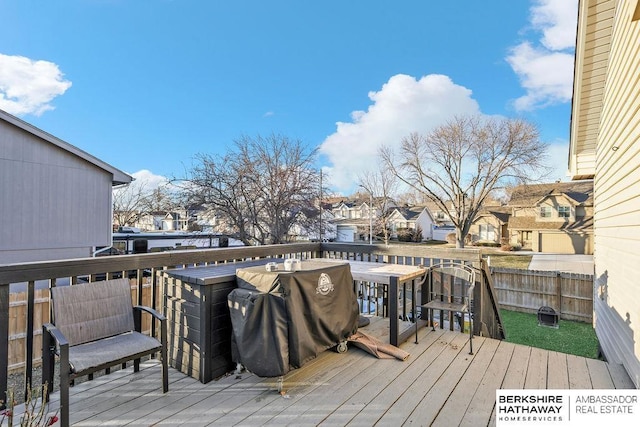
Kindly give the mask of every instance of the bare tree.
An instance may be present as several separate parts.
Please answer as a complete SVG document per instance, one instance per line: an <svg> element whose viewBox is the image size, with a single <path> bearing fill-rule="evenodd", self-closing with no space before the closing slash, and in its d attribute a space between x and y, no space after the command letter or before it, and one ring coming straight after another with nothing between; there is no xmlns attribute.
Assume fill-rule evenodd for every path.
<svg viewBox="0 0 640 427"><path fill-rule="evenodd" d="M485 200L496 188L505 187L515 182L529 182L542 178L548 171L545 162L547 146L540 141L537 126L520 119L508 119L469 117L457 117L426 135L411 134L403 139L398 157L386 146L379 152L385 164L401 181L424 194L445 212L449 212L451 220L456 228L456 246L461 248Z"/></svg>
<svg viewBox="0 0 640 427"><path fill-rule="evenodd" d="M135 182L128 185L114 188L112 198L113 204L114 226L127 226L134 225L144 212L147 201L148 192L144 183L139 183Z"/></svg>
<svg viewBox="0 0 640 427"><path fill-rule="evenodd" d="M319 196L319 172L312 167L316 151L308 149L300 140L295 140L279 135L271 135L267 137L252 137L244 136L234 141L234 146L226 154L218 156L203 154L197 155L195 163L183 181L182 188L191 202L207 205L215 210L235 233L236 237L247 245L258 244L284 243L292 226L301 221L306 221Z"/></svg>
<svg viewBox="0 0 640 427"><path fill-rule="evenodd" d="M166 213L174 211L182 206L177 194L167 183L161 184L154 188L148 182L137 180L128 185L113 189L113 201L114 225L119 226L135 226L145 214L160 212Z"/></svg>
<svg viewBox="0 0 640 427"><path fill-rule="evenodd" d="M167 213L175 210L182 205L176 194L169 190L167 185L161 185L149 192L147 194L144 200L144 207L145 212L162 212Z"/></svg>
<svg viewBox="0 0 640 427"><path fill-rule="evenodd" d="M390 233L389 220L393 212L390 208L394 203L394 198L396 194L398 186L398 180L396 176L381 168L380 170L366 172L358 176L358 185L364 189L371 197L369 215L379 212L374 219L374 235L382 235L385 243L388 244L390 237Z"/></svg>

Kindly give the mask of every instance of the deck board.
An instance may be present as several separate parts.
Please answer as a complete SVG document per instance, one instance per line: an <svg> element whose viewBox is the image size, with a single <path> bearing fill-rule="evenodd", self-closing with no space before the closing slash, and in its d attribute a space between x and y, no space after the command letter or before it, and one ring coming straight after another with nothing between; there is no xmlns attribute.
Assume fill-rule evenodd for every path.
<svg viewBox="0 0 640 427"><path fill-rule="evenodd" d="M446 368L434 373L434 375L440 374L435 384L431 387L423 400L419 402L415 409L407 419L407 422L416 425L430 425L441 409L470 365L473 358L466 353L466 335L464 340L454 339L438 357L442 360L449 360L450 362ZM482 346L485 340L483 339L476 339L476 354L482 351Z"/></svg>
<svg viewBox="0 0 640 427"><path fill-rule="evenodd" d="M611 376L613 382L616 389L634 389L635 387L633 382L622 365L613 363L607 363L607 367Z"/></svg>
<svg viewBox="0 0 640 427"><path fill-rule="evenodd" d="M547 382L547 371L548 351L538 348L532 348L531 351L526 375L524 389L542 389L546 388Z"/></svg>
<svg viewBox="0 0 640 427"><path fill-rule="evenodd" d="M262 419L264 425L281 425L285 424L316 425L328 415L327 408L333 408L345 400L353 390L348 384L360 374L361 369L368 370L374 365L375 359L369 356L363 351L354 349L355 356L343 359L349 362L340 365L330 364L326 366L320 381L308 385L300 390L291 390L284 399L276 399L267 407L257 411L257 415ZM302 401L305 404L303 410L299 405ZM268 419L265 414L269 415Z"/></svg>
<svg viewBox="0 0 640 427"><path fill-rule="evenodd" d="M548 353L548 374L547 389L568 389L569 387L566 354L553 351Z"/></svg>
<svg viewBox="0 0 640 427"><path fill-rule="evenodd" d="M592 385L585 358L580 357L573 355L567 355L567 362L569 377L569 389L588 389L593 388Z"/></svg>
<svg viewBox="0 0 640 427"><path fill-rule="evenodd" d="M606 363L602 361L593 359L585 359L591 380L592 385L594 389L610 389L614 388L613 381L606 366Z"/></svg>
<svg viewBox="0 0 640 427"><path fill-rule="evenodd" d="M486 340L481 348L472 356L468 356L472 360L471 364L439 412L432 425L445 427L460 424L470 404L483 377L489 366L492 359L496 352L499 345L499 340Z"/></svg>
<svg viewBox="0 0 640 427"><path fill-rule="evenodd" d="M321 425L346 425L350 422L356 424L363 421L368 416L373 415L373 410L367 409L374 406L370 403L375 399L382 402L386 397L377 398L380 392L385 390L387 385L401 376L408 378L406 388L412 386L414 382L419 381L419 377L425 366L429 365L438 353L433 345L445 332L439 331L429 332L425 337L423 328L419 336L419 346L409 341L403 348L411 353L410 359L411 363L407 366L390 361L367 372L360 383L361 387L348 399L321 423ZM382 416L380 411L375 418ZM354 419L359 415L359 421ZM391 391L387 391L387 397ZM399 393L396 389L394 393ZM403 378L398 380L402 382Z"/></svg>
<svg viewBox="0 0 640 427"><path fill-rule="evenodd" d="M385 387L383 383L378 385L380 391L370 403L365 410L360 412L351 423L356 425L371 424L378 421L383 425L400 425L418 403L422 400L432 384L446 367L445 358L440 357L443 351L452 343L454 338L459 338L460 343L464 341L460 336L445 335L444 331L437 330L426 337L421 337L420 342L423 350L420 354L416 354L413 363L400 376L386 376L391 382Z"/></svg>
<svg viewBox="0 0 640 427"><path fill-rule="evenodd" d="M501 388L506 389L524 389L526 374L532 348L525 346L515 345L503 383Z"/></svg>
<svg viewBox="0 0 640 427"><path fill-rule="evenodd" d="M461 426L466 426L473 427L481 425L489 425L494 407L496 395L495 390L500 388L506 374L508 365L512 357L515 345L504 342L500 342L486 371L460 423Z"/></svg>
<svg viewBox="0 0 640 427"><path fill-rule="evenodd" d="M284 378L284 393L277 393L277 378L261 378L249 373L231 374L205 384L170 368L170 385L168 394L161 393L161 369L156 359L143 362L140 372L133 373L131 367L71 387L71 423L78 426L116 425L121 426L185 426L270 425L321 426L422 425L492 425L495 421L495 389L552 388L633 388L633 384L620 365L479 337L474 337L474 355L469 355L468 334L437 329L422 328L419 332L419 342L415 343L413 337L400 346L411 355L405 362L395 359L379 359L351 345L347 353L339 354L331 350L324 352L301 368L289 372ZM373 318L368 333L388 337L388 322ZM52 394L50 409L54 411L59 403L58 392Z"/></svg>

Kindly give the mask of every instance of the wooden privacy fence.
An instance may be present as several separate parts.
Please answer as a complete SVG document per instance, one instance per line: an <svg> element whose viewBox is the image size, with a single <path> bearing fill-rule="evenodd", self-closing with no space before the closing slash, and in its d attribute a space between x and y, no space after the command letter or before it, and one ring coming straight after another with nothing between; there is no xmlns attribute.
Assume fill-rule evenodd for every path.
<svg viewBox="0 0 640 427"><path fill-rule="evenodd" d="M592 323L593 317L593 276L589 275L554 271L540 271L500 268L491 268L492 276L500 307L504 309L523 312L536 313L541 306L550 306L559 314L561 319Z"/></svg>
<svg viewBox="0 0 640 427"><path fill-rule="evenodd" d="M9 354L8 368L9 372L21 369L25 366L26 335L27 327L27 292L10 293L9 302ZM42 352L42 324L50 321L49 289L35 290L34 311L34 324L33 359L36 364L40 364ZM145 279L142 292L142 305L151 306L151 283ZM151 331L151 320L146 316L142 316L142 331L148 335ZM131 280L131 290L133 305L138 304L138 290L135 280Z"/></svg>

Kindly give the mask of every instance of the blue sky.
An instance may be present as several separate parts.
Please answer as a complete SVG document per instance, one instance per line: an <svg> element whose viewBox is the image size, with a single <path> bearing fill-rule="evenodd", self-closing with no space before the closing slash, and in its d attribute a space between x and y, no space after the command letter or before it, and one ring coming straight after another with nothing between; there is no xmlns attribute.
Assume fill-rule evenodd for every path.
<svg viewBox="0 0 640 427"><path fill-rule="evenodd" d="M224 152L236 137L275 133L297 138L320 150L319 165L327 171L332 189L347 194L353 189L356 175L375 165L378 145L395 145L410 131L426 132L456 114L478 114L525 118L539 125L542 140L550 144L549 165L555 169L550 179L566 179L577 0L426 1L330 0L311 2L296 0L59 0L0 0L0 108L142 180L182 174L191 164L195 154Z"/></svg>

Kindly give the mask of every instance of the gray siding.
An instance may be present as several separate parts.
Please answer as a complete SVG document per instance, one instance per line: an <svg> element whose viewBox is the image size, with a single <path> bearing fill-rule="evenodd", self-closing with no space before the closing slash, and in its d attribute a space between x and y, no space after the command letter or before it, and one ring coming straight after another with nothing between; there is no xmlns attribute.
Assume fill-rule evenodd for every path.
<svg viewBox="0 0 640 427"><path fill-rule="evenodd" d="M70 257L89 256L92 246L109 245L111 240L112 208L111 196L113 175L86 160L10 123L0 120L0 217L4 223L0 230L0 263L54 259Z"/></svg>

